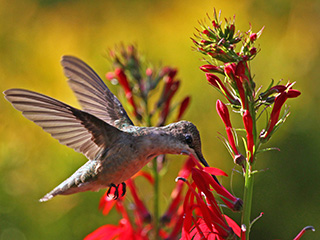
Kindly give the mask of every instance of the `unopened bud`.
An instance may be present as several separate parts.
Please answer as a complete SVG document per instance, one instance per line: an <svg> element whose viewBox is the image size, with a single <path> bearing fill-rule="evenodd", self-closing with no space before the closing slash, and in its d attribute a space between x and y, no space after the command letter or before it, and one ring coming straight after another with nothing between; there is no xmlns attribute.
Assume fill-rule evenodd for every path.
<svg viewBox="0 0 320 240"><path fill-rule="evenodd" d="M242 154L238 154L236 155L235 155L234 159L234 163L238 165L243 166L246 160L246 159Z"/></svg>
<svg viewBox="0 0 320 240"><path fill-rule="evenodd" d="M257 34L256 33L252 33L249 37L251 42L254 42L257 38Z"/></svg>

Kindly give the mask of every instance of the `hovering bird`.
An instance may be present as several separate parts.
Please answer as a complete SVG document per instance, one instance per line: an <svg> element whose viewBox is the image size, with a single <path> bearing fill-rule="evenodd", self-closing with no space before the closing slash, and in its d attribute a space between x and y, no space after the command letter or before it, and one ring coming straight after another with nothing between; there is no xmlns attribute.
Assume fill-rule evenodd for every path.
<svg viewBox="0 0 320 240"><path fill-rule="evenodd" d="M203 165L208 166L201 152L201 143L198 130L191 122L181 121L161 127L141 127L135 126L128 116L122 105L115 95L111 92L94 70L81 60L72 56L63 56L61 62L70 87L75 94L83 110L80 110L45 95L24 89L9 89L4 92L6 99L29 120L33 121L61 143L85 155L89 160L67 179L42 198L40 202L46 201L57 195L67 195L87 191L97 191L102 188L115 187L115 198L119 196L118 187L122 184L125 190L125 181L131 177L156 156L163 154L193 154Z"/></svg>

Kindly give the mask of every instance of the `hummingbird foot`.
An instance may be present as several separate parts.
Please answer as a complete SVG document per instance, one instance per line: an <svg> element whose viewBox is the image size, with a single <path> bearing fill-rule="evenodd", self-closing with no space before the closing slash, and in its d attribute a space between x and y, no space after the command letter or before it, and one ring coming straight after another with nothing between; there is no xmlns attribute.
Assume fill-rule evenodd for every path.
<svg viewBox="0 0 320 240"><path fill-rule="evenodd" d="M122 192L120 197L123 197L125 195L126 191L126 186L125 182L121 182L123 183L116 185L112 183L111 183L110 187L107 192L107 194L108 198L111 193L112 188L115 188L113 195L113 199L116 200L119 198L119 188L121 184L122 188Z"/></svg>

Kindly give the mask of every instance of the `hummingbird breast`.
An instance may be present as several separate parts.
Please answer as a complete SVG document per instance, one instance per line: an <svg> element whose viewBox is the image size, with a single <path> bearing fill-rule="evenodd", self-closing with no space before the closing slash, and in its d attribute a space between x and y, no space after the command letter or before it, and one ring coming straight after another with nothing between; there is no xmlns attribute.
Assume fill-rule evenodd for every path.
<svg viewBox="0 0 320 240"><path fill-rule="evenodd" d="M126 139L113 144L111 148L107 150L106 154L103 157L102 155L100 160L101 164L98 170L98 180L99 180L110 185L111 183L115 184L119 184L127 180L135 174L145 166L150 159L148 159L148 155L151 155L143 147L141 148L139 139L132 138L134 139Z"/></svg>

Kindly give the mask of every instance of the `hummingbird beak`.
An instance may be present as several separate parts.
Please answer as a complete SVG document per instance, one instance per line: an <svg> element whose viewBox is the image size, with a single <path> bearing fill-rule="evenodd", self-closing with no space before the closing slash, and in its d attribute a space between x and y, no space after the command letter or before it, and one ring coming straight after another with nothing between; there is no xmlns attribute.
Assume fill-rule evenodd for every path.
<svg viewBox="0 0 320 240"><path fill-rule="evenodd" d="M206 167L209 167L209 165L206 161L203 156L199 156L197 153L197 157L202 164Z"/></svg>
<svg viewBox="0 0 320 240"><path fill-rule="evenodd" d="M195 152L195 154L192 154L206 167L210 167L209 165L204 158L201 152ZM182 150L181 153L182 154L190 155L191 153L190 152L186 150ZM216 182L220 185L221 185L218 180L216 176L215 175L211 175Z"/></svg>
<svg viewBox="0 0 320 240"><path fill-rule="evenodd" d="M208 167L209 167L209 165L204 158L202 154L203 153L197 152L196 151L196 156L198 159L203 165L203 166Z"/></svg>
<svg viewBox="0 0 320 240"><path fill-rule="evenodd" d="M190 152L186 150L182 150L181 153L182 154L189 155L191 154L195 156L199 162L201 162L205 167L209 167L209 165L204 158L202 154L202 153L195 152L195 154L193 154Z"/></svg>

